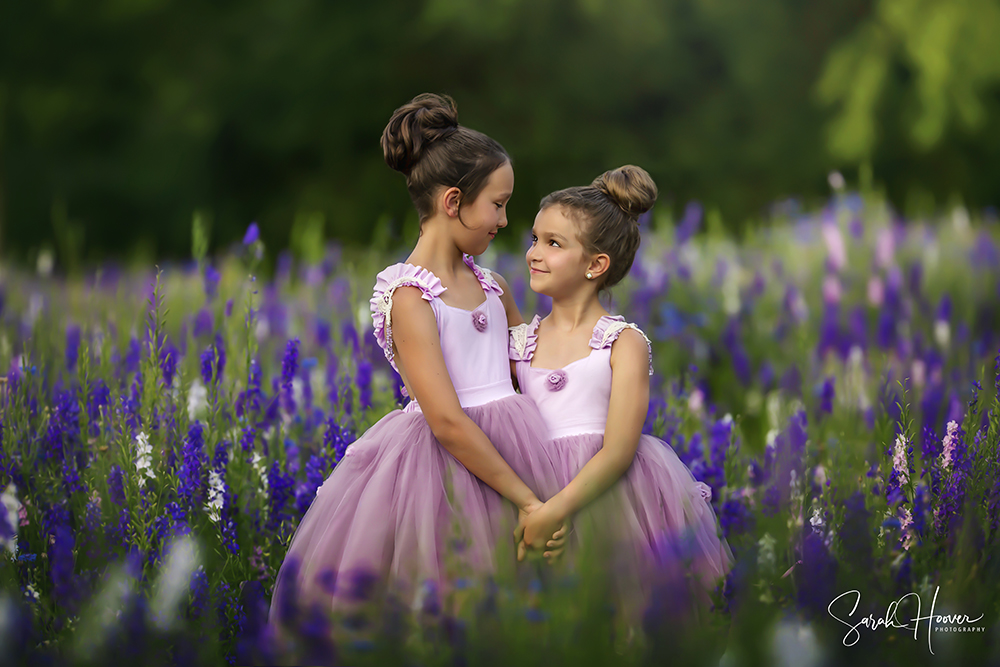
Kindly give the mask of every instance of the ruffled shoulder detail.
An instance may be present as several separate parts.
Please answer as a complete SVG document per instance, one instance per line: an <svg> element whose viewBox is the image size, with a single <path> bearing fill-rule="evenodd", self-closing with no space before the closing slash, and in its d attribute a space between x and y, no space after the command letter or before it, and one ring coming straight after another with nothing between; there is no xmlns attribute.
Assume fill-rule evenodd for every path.
<svg viewBox="0 0 1000 667"><path fill-rule="evenodd" d="M526 361L531 359L537 345L537 330L540 320L537 313L529 323L524 323L509 328L509 359L516 361Z"/></svg>
<svg viewBox="0 0 1000 667"><path fill-rule="evenodd" d="M392 298L395 290L402 286L415 286L421 290L423 299L429 301L440 296L446 289L434 274L421 267L405 263L398 263L387 268L378 274L370 303L374 333L378 343L392 367L398 371L393 360L393 347L391 325Z"/></svg>
<svg viewBox="0 0 1000 667"><path fill-rule="evenodd" d="M484 291L487 292L494 291L498 296L504 293L499 284L493 276L491 270L476 265L471 255L464 255L463 258L466 264L476 275Z"/></svg>
<svg viewBox="0 0 1000 667"><path fill-rule="evenodd" d="M617 340L623 330L631 328L640 333L646 341L649 355L649 375L653 374L651 342L642 330L634 324L626 322L623 316L602 316L595 327L589 344L591 348L596 349L610 348L613 343Z"/></svg>

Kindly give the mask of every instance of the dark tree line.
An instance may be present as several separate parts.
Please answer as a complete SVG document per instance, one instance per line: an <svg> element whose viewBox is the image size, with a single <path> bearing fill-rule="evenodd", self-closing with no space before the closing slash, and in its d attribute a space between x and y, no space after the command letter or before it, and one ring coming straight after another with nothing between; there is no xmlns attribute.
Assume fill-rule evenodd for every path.
<svg viewBox="0 0 1000 667"><path fill-rule="evenodd" d="M144 248L153 256L182 256L190 252L190 222L195 211L211 222L213 246L238 239L248 222L257 219L268 244L285 245L297 216L322 216L325 235L351 243L369 242L379 222L398 238L413 215L400 177L383 164L377 138L393 109L421 91L448 92L458 101L461 121L496 137L514 157L517 186L510 210L515 227L527 225L541 196L556 188L586 182L605 169L631 161L647 168L661 186L661 206L679 208L692 198L718 209L731 228L762 217L769 204L784 197L820 198L828 194L827 173L837 167L852 181L864 164L900 208L941 205L958 196L973 208L1000 202L1000 39L998 0L845 0L819 3L800 0L546 0L326 2L320 0L236 1L13 0L0 8L0 253L24 257L45 243L61 254L93 259Z"/></svg>

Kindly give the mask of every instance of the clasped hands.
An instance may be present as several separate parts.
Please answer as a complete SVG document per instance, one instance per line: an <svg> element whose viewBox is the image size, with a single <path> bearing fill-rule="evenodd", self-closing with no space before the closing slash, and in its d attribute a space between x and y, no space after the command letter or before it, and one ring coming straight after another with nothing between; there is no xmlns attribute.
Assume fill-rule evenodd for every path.
<svg viewBox="0 0 1000 667"><path fill-rule="evenodd" d="M551 503L543 503L536 501L519 510L517 526L514 531L514 538L517 545L517 560L522 561L528 556L541 554L550 564L556 561L565 549L565 540L570 524L569 519L561 515Z"/></svg>

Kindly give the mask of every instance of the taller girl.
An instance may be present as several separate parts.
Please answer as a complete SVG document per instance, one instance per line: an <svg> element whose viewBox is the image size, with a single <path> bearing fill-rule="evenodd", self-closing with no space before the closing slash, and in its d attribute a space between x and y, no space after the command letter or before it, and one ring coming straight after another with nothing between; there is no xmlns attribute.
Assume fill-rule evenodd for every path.
<svg viewBox="0 0 1000 667"><path fill-rule="evenodd" d="M272 620L290 597L328 609L353 601L366 581L385 581L402 596L415 595L428 580L441 588L458 575L495 570L494 549L500 539L509 541L516 508L523 518L542 505L537 494L558 491L555 468L541 445L546 426L533 402L513 391L507 352L507 326L523 323L503 278L477 266L470 256L481 254L506 223L506 206L515 185L510 158L497 141L458 124L455 103L449 98L425 93L395 111L380 140L388 166L406 175L408 190L421 219L420 237L406 262L390 266L378 274L371 305L375 336L391 365L399 372L411 401L401 410L390 412L354 443L319 490L293 538L275 588Z"/></svg>

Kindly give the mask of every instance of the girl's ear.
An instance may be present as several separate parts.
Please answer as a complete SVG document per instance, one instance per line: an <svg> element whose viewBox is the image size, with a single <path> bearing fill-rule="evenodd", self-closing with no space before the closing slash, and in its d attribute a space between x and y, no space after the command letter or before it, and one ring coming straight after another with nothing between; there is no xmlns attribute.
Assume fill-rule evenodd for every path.
<svg viewBox="0 0 1000 667"><path fill-rule="evenodd" d="M450 187L442 192L441 196L442 209L444 213L450 217L458 217L461 203L462 191L456 187Z"/></svg>
<svg viewBox="0 0 1000 667"><path fill-rule="evenodd" d="M610 269L610 258L606 253L601 253L592 257L587 267L587 272L592 275L592 279L596 279Z"/></svg>

